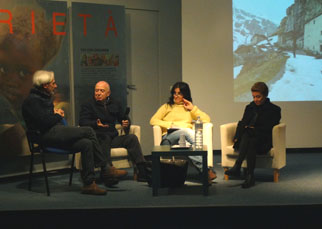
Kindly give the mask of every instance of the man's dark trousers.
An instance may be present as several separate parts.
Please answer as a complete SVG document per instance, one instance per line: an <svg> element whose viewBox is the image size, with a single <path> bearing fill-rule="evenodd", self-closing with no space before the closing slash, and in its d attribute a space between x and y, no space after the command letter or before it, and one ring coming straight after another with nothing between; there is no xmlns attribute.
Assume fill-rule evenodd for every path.
<svg viewBox="0 0 322 229"><path fill-rule="evenodd" d="M43 134L42 140L44 145L63 149L81 152L82 170L82 176L84 184L88 185L95 181L95 175L94 168L99 167L106 166L107 160L107 155L103 152L95 134L94 130L90 127L76 127L70 126L56 125Z"/></svg>

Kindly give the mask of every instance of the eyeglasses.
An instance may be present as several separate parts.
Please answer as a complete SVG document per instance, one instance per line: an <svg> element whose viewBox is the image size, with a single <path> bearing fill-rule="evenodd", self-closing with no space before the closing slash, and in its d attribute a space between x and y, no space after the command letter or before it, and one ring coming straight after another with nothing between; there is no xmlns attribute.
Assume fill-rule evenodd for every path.
<svg viewBox="0 0 322 229"><path fill-rule="evenodd" d="M173 96L182 96L184 95L180 92L178 93L173 93Z"/></svg>

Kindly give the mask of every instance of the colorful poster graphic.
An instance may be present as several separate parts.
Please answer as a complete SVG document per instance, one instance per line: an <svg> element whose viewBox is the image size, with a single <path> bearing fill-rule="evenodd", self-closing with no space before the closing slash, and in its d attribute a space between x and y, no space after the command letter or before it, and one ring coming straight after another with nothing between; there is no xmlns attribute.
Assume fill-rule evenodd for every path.
<svg viewBox="0 0 322 229"><path fill-rule="evenodd" d="M21 113L21 104L28 94L32 86L32 77L34 72L41 69L47 69L55 72L55 77L59 87L54 101L55 105L65 109L65 114L69 115L69 59L68 52L69 48L68 39L67 5L66 2L55 2L31 0L30 1L14 0L7 1L1 0L0 3L0 107L0 159L1 163L10 164L8 160L3 160L3 156L15 162L15 156L29 155L29 150L26 138L25 129L25 125ZM0 175L4 172L0 169Z"/></svg>

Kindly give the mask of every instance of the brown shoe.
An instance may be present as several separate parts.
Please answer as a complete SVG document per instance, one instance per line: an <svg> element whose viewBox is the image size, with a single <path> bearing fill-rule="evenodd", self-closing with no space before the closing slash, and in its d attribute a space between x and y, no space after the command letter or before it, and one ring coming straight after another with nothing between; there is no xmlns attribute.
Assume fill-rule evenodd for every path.
<svg viewBox="0 0 322 229"><path fill-rule="evenodd" d="M105 172L103 176L106 177L121 178L127 175L129 173L125 170L123 170L117 169L113 166L109 168L106 173Z"/></svg>
<svg viewBox="0 0 322 229"><path fill-rule="evenodd" d="M215 174L212 169L208 169L208 181L210 182L215 179L217 178L216 172Z"/></svg>
<svg viewBox="0 0 322 229"><path fill-rule="evenodd" d="M107 191L104 189L99 188L95 182L94 180L93 183L89 185L84 185L82 188L82 189L81 193L83 194L100 195L106 195Z"/></svg>

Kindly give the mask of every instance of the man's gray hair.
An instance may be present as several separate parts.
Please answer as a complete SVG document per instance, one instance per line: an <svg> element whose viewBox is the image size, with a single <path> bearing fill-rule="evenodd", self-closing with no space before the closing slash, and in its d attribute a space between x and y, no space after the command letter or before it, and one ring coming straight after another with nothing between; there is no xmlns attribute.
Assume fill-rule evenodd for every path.
<svg viewBox="0 0 322 229"><path fill-rule="evenodd" d="M54 78L54 72L52 71L39 70L35 72L33 76L33 85L37 87L41 87L43 85L51 82Z"/></svg>

